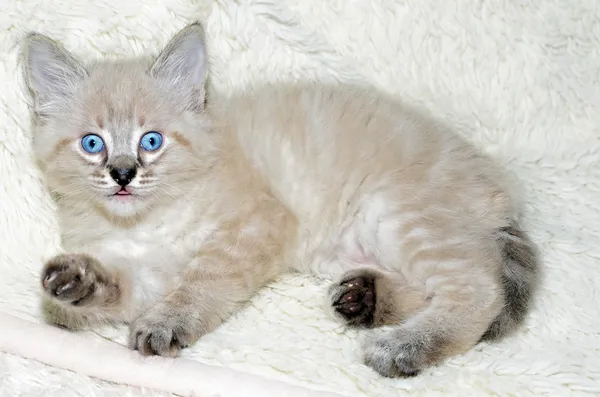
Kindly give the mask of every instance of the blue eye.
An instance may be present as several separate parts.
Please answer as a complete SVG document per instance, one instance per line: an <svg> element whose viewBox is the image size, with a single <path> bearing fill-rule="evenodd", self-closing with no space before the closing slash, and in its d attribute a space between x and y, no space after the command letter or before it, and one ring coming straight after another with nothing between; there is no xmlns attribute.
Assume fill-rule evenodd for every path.
<svg viewBox="0 0 600 397"><path fill-rule="evenodd" d="M93 134L88 134L81 139L81 144L83 149L87 152L91 154L96 154L100 152L104 149L104 143L101 137L97 135Z"/></svg>
<svg viewBox="0 0 600 397"><path fill-rule="evenodd" d="M147 151L155 151L162 146L163 138L160 133L154 131L150 131L143 135L140 144L143 149Z"/></svg>

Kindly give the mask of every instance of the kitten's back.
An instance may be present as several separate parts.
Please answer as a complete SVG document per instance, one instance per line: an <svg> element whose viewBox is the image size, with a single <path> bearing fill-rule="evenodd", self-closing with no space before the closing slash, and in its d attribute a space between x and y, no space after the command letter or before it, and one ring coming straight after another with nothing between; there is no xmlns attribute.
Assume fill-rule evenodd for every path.
<svg viewBox="0 0 600 397"><path fill-rule="evenodd" d="M364 189L375 189L377 184L395 184L396 195L432 192L436 198L445 197L455 211L463 211L475 216L485 213L488 219L495 215L490 213L490 206L499 208L495 218L504 216L511 202L500 202L494 191L507 191L509 187L499 169L465 141L442 124L416 110L373 90L350 86L291 85L274 87L270 86L247 92L243 95L213 101L211 110L239 144L239 150L268 182L276 196L289 207L308 216L316 216L321 219L322 214L315 214L315 208L338 206L340 199L360 186ZM460 191L455 191L454 186L460 186Z"/></svg>

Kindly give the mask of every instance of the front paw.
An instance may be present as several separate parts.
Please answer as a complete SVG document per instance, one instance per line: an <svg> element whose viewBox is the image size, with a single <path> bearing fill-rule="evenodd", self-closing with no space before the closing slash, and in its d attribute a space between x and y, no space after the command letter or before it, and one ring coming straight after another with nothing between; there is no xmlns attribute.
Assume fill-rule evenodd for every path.
<svg viewBox="0 0 600 397"><path fill-rule="evenodd" d="M143 355L158 355L168 357L175 357L181 349L194 343L200 337L199 328L193 317L190 313L179 312L176 308L169 307L165 305L156 307L133 322L130 328L130 339L129 344L132 349L137 350Z"/></svg>
<svg viewBox="0 0 600 397"><path fill-rule="evenodd" d="M80 254L67 254L56 256L46 264L42 274L42 286L45 292L54 299L71 304L75 306L83 306L91 300L97 287L98 278L95 270L99 265L98 261L89 256Z"/></svg>

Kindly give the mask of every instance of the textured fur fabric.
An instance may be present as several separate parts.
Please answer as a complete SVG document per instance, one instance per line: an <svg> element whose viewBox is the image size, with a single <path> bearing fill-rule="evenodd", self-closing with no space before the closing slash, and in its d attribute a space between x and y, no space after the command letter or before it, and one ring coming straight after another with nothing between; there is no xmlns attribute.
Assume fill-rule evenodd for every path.
<svg viewBox="0 0 600 397"><path fill-rule="evenodd" d="M100 2L5 0L0 8L0 77L3 84L0 101L0 311L40 322L38 288L42 260L59 250L58 232L54 212L31 158L28 114L17 63L16 43L28 29L56 37L81 56L118 55L156 51L175 32L196 18L205 21L211 62L211 83L219 90L228 91L265 81L313 80L355 82L371 85L425 108L454 127L503 163L522 183L526 203L525 226L543 250L544 276L534 310L522 332L500 343L483 345L411 380L384 380L359 362L359 334L344 329L327 316L323 299L327 283L306 277L287 277L262 291L245 310L182 354L187 357L293 383L353 396L440 395L595 395L600 392L600 321L597 316L600 282L600 128L600 37L600 11L594 0L549 0L535 4L503 0L488 2L472 0L420 0L372 2L368 0L261 0L168 0L157 2L104 0ZM157 392L113 385L4 354L0 356L0 396L161 395ZM102 334L125 343L126 329L105 329Z"/></svg>

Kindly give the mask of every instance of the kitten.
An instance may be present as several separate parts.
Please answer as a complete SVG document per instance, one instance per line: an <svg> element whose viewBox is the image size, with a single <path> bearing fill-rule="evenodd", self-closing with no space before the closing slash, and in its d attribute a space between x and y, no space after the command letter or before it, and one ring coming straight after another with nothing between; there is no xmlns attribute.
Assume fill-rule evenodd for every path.
<svg viewBox="0 0 600 397"><path fill-rule="evenodd" d="M215 95L206 100L207 56L202 26L195 22L176 35L157 58L94 62L84 65L59 44L34 32L25 41L23 55L25 76L32 99L34 151L52 193L57 200L64 248L68 251L46 262L41 279L45 297L45 314L50 322L76 329L113 321L130 323L130 346L145 355L173 356L215 328L248 301L258 289L285 272L304 271L336 279L328 294L332 313L348 326L372 329L364 347L364 361L385 377L410 376L451 356L466 351L480 341L497 339L514 329L525 317L536 282L538 263L535 247L516 222L518 209L501 172L490 160L441 124L373 91L343 86L296 85L258 89L227 97Z"/></svg>

